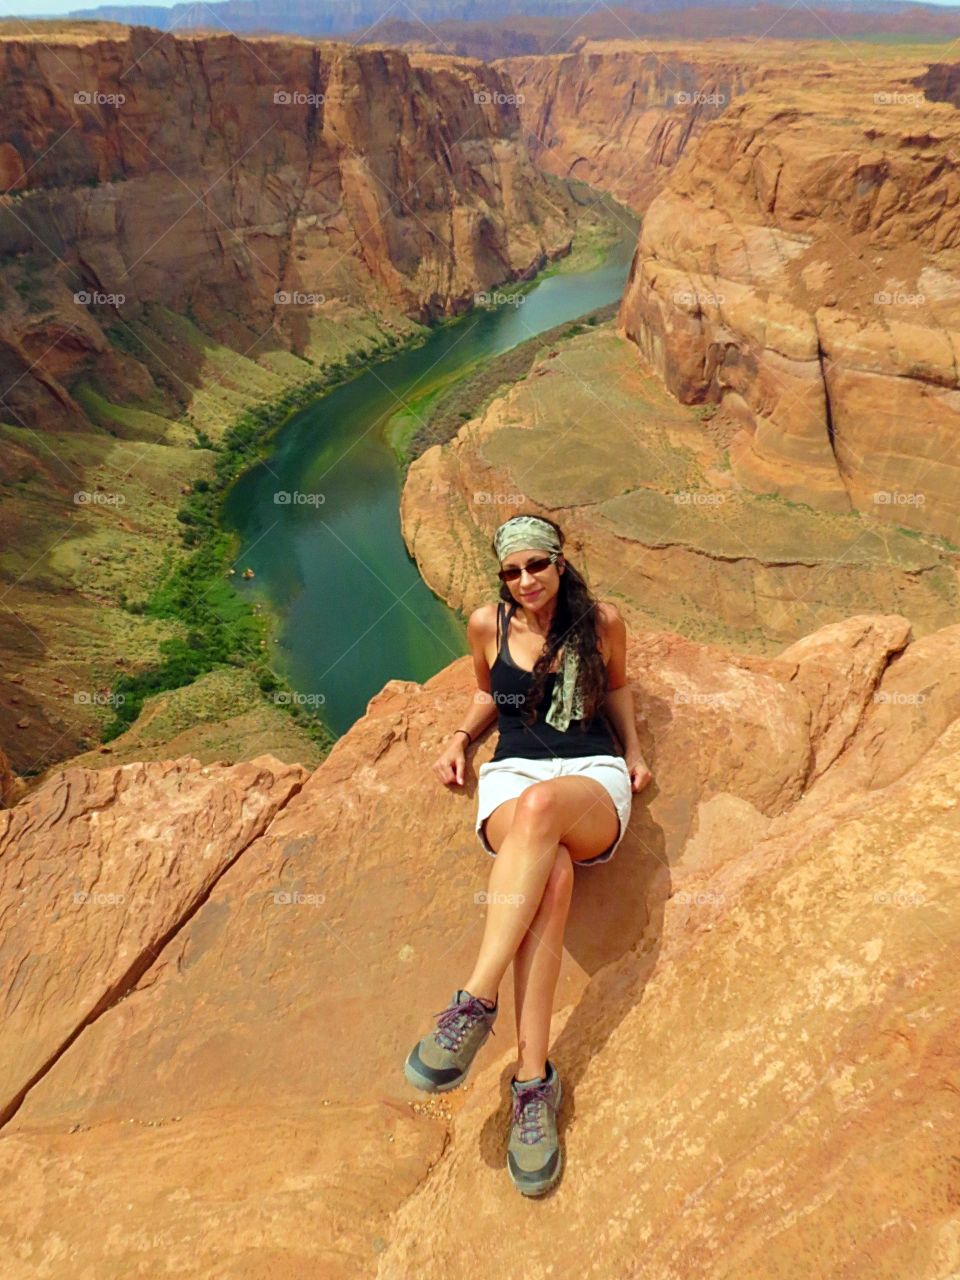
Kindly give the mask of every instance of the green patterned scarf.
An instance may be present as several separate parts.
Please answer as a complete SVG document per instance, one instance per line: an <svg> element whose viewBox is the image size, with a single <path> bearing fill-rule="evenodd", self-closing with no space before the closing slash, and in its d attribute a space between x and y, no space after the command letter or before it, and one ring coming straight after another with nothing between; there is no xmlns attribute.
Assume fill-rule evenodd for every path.
<svg viewBox="0 0 960 1280"><path fill-rule="evenodd" d="M494 536L494 543L501 565L504 558L518 550L539 550L561 553L561 545L555 529L549 523L534 516L519 515L507 520L498 527ZM581 719L585 710L578 686L579 664L578 656L572 646L564 645L563 659L545 721L560 731L566 731L572 719Z"/></svg>

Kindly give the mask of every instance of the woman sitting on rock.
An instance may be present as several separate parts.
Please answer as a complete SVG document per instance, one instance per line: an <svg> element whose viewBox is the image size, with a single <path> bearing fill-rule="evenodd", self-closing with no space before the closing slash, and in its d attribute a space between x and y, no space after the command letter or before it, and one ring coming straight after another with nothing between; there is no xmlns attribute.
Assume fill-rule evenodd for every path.
<svg viewBox="0 0 960 1280"><path fill-rule="evenodd" d="M481 697L474 696L463 723L433 766L443 784L464 784L466 748L497 714L499 737L492 759L479 767L476 830L484 849L497 860L490 873L484 936L472 973L438 1017L436 1028L413 1047L405 1063L405 1078L419 1089L437 1093L461 1085L498 1015L498 988L513 960L519 1061L510 1085L514 1108L506 1163L513 1182L524 1195L540 1195L556 1182L561 1166L555 1118L562 1094L559 1073L547 1054L552 1010L573 883L573 866L609 862L626 831L634 793L647 785L652 776L640 752L631 693L626 683L626 630L616 606L594 601L584 579L562 556L564 534L552 520L524 513L501 523L492 541L502 583L499 604L479 607L469 618L468 635ZM621 756L603 713L608 713L624 749Z"/></svg>

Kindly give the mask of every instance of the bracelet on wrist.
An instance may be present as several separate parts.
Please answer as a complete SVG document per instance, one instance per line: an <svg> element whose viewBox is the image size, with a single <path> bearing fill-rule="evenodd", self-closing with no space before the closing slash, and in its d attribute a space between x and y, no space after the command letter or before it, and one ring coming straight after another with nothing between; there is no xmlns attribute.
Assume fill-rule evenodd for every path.
<svg viewBox="0 0 960 1280"><path fill-rule="evenodd" d="M456 733L464 733L467 738L467 743L468 745L472 744L473 739L469 733L465 730L461 729L458 729L453 732Z"/></svg>

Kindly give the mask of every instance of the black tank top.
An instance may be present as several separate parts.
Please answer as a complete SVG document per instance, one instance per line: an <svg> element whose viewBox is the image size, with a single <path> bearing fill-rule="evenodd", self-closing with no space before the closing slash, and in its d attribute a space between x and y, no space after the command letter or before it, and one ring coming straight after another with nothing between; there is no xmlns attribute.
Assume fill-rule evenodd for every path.
<svg viewBox="0 0 960 1280"><path fill-rule="evenodd" d="M521 720L527 696L533 685L534 675L514 662L510 655L507 640L508 625L520 602L514 601L504 617L504 601L499 601L497 612L498 651L490 672L491 693L497 706L499 737L492 761L513 757L531 759L570 758L594 755L621 755L607 721L601 710L588 722L586 730L581 730L579 720L571 720L566 731L560 731L544 720L559 672L549 673L544 695L532 727Z"/></svg>

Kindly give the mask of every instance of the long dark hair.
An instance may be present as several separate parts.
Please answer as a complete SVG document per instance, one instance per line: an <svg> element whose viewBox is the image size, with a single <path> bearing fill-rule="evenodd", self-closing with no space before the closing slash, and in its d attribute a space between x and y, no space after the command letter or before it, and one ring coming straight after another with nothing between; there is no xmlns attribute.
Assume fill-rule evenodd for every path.
<svg viewBox="0 0 960 1280"><path fill-rule="evenodd" d="M579 676L578 685L584 708L579 730L586 731L588 721L601 710L607 691L607 673L599 643L600 615L598 605L585 580L564 555L565 568L560 578L550 630L545 638L545 647L533 670L534 679L521 717L528 726L533 724L538 708L544 697L549 669L560 649L567 644L577 653L579 661ZM556 531L562 548L565 541L564 532L555 522L535 512L518 512L517 515L532 515L552 526ZM501 582L499 598L511 603L514 599L506 583ZM491 546L495 557L497 552L495 541Z"/></svg>

